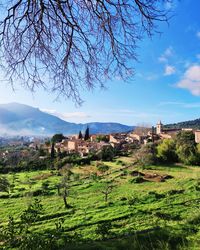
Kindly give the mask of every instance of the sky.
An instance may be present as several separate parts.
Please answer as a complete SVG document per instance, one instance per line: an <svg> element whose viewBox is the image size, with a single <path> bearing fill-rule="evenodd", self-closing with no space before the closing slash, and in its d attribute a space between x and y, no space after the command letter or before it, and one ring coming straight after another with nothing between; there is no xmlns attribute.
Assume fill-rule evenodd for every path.
<svg viewBox="0 0 200 250"><path fill-rule="evenodd" d="M58 116L66 121L79 123L94 122L117 122L129 125L139 125L143 124L154 125L160 120L165 124L172 123L200 118L200 17L199 13L200 7L200 0L180 0L166 4L165 8L173 11L173 17L169 20L169 24L165 23L159 24L158 29L162 34L155 34L151 39L147 37L142 40L138 45L137 51L139 62L134 62L135 76L130 82L124 82L120 79L114 79L106 82L107 90L96 89L91 92L83 91L82 96L84 101L82 105L78 107L70 100L62 99L55 101L55 96L39 89L33 94L16 84L15 91L4 81L2 72L0 72L0 103L18 102L40 108L41 110Z"/></svg>

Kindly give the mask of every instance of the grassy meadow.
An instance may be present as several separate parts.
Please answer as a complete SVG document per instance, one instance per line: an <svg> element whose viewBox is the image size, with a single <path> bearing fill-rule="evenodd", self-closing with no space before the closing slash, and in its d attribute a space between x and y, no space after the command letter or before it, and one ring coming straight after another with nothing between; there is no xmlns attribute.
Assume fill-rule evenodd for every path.
<svg viewBox="0 0 200 250"><path fill-rule="evenodd" d="M67 243L66 249L186 249L200 249L200 167L189 167L180 165L164 166L150 166L146 167L134 166L131 157L122 157L110 162L103 162L110 168L104 173L98 171L95 162L87 166L75 166L71 169L72 173L69 184L69 192L67 201L71 208L65 208L62 196L58 196L57 185L62 177L62 173L52 170L18 173L14 174L12 173L5 175L13 186L9 196L7 193L0 192L0 228L7 225L9 216L13 216L17 224L22 213L35 198L39 198L43 207L40 218L31 227L31 231L45 233L55 228L56 223L62 220L63 233L76 238L75 242ZM101 231L104 230L103 226L110 225L106 235L97 231L98 225L102 225ZM109 192L107 201L105 201L105 192L107 183L112 183L112 187ZM168 177L160 182L159 176L166 176Z"/></svg>

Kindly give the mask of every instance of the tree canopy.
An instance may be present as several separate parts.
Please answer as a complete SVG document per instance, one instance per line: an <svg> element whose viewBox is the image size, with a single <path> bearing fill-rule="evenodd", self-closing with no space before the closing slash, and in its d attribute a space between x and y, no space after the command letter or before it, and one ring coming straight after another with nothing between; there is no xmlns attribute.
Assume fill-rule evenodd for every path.
<svg viewBox="0 0 200 250"><path fill-rule="evenodd" d="M158 21L168 21L168 15L163 3L168 0L135 0L131 1L117 0L27 0L2 0L0 7L1 12L5 14L0 17L0 51L1 65L7 74L8 79L15 88L16 80L19 80L23 86L33 91L38 87L43 87L48 91L52 91L58 96L62 95L68 98L72 98L76 103L81 103L80 90L85 89L89 90L98 86L103 87L106 80L115 76L125 79L133 75L134 72L130 62L137 59L136 50L138 43L146 34L151 36L156 29L156 25Z"/></svg>
<svg viewBox="0 0 200 250"><path fill-rule="evenodd" d="M196 164L198 156L197 151L195 140L195 136L193 132L191 131L182 131L178 133L176 137L176 153L181 162L185 163L186 164Z"/></svg>
<svg viewBox="0 0 200 250"><path fill-rule="evenodd" d="M176 151L176 144L174 140L172 139L166 139L162 140L160 144L157 147L157 156L161 161L169 163L171 162L175 162L177 160Z"/></svg>
<svg viewBox="0 0 200 250"><path fill-rule="evenodd" d="M53 135L53 136L51 140L53 143L61 142L64 138L65 139L66 138L62 135L64 134L57 134Z"/></svg>

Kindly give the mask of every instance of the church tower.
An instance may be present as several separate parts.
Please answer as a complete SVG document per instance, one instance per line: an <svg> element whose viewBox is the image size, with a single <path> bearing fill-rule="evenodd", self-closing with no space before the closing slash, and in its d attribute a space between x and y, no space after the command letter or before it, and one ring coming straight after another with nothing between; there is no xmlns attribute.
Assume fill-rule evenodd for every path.
<svg viewBox="0 0 200 250"><path fill-rule="evenodd" d="M156 126L156 134L161 134L162 133L163 125L161 122L162 121L159 121Z"/></svg>

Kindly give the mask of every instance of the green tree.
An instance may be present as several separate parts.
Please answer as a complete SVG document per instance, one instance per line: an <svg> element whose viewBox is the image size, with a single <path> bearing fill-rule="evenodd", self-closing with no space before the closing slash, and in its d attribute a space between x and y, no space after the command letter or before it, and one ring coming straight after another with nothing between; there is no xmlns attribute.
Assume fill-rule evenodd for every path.
<svg viewBox="0 0 200 250"><path fill-rule="evenodd" d="M101 151L99 152L98 157L100 160L107 161L112 161L115 156L115 149L111 146L107 146L109 147L103 147Z"/></svg>
<svg viewBox="0 0 200 250"><path fill-rule="evenodd" d="M69 170L71 169L64 169L63 174L63 176L60 183L57 186L58 191L58 195L62 196L65 208L68 209L66 208L71 208L71 205L68 204L67 199L69 195L70 189L70 178L73 173Z"/></svg>
<svg viewBox="0 0 200 250"><path fill-rule="evenodd" d="M56 143L60 142L64 139L66 138L62 135L64 134L55 134L54 136L53 134L52 140L51 138L52 143Z"/></svg>
<svg viewBox="0 0 200 250"><path fill-rule="evenodd" d="M43 148L41 146L39 149L39 156L46 156L47 154Z"/></svg>
<svg viewBox="0 0 200 250"><path fill-rule="evenodd" d="M114 185L113 185L112 181L106 181L104 184L102 189L101 192L104 196L104 201L107 202L108 200L108 196L113 190Z"/></svg>
<svg viewBox="0 0 200 250"><path fill-rule="evenodd" d="M104 142L108 142L109 140L108 136L104 135L98 135L96 138L97 143L98 142L103 141Z"/></svg>
<svg viewBox="0 0 200 250"><path fill-rule="evenodd" d="M156 148L154 143L149 143L145 145L141 145L143 146L137 151L137 155L136 156L138 161L142 166L146 166L151 165L156 163Z"/></svg>
<svg viewBox="0 0 200 250"><path fill-rule="evenodd" d="M84 139L85 141L89 139L90 138L89 131L89 127L87 127L85 131Z"/></svg>
<svg viewBox="0 0 200 250"><path fill-rule="evenodd" d="M38 199L35 199L28 207L28 208L23 211L20 217L20 220L14 222L14 218L10 216L9 219L8 224L4 227L2 229L2 241L3 245L1 244L2 249L27 249L31 250L40 249L51 249L50 246L51 245L47 246L47 239L45 239L44 235L36 232L32 232L30 228L34 222L38 221L42 212L43 207Z"/></svg>
<svg viewBox="0 0 200 250"><path fill-rule="evenodd" d="M36 198L35 200L34 198L34 202L31 203L26 210L25 209L20 217L22 223L26 228L26 230L28 230L31 224L36 221L39 220L40 216L42 213L43 207L40 200ZM23 229L24 231L24 228Z"/></svg>
<svg viewBox="0 0 200 250"><path fill-rule="evenodd" d="M191 131L182 131L178 133L176 137L176 153L180 161L184 163L185 164L196 164L197 162L198 155L197 154L197 150L196 146L194 133Z"/></svg>
<svg viewBox="0 0 200 250"><path fill-rule="evenodd" d="M83 132L79 131L78 139L82 139L83 137L82 133Z"/></svg>
<svg viewBox="0 0 200 250"><path fill-rule="evenodd" d="M176 149L176 144L174 140L172 139L165 139L161 141L161 142L157 147L157 155L156 155L160 161L165 162L170 162L168 163L175 162L177 160Z"/></svg>
<svg viewBox="0 0 200 250"><path fill-rule="evenodd" d="M50 156L51 154L51 159L54 159L55 157L55 146L54 141L51 146L51 152Z"/></svg>
<svg viewBox="0 0 200 250"><path fill-rule="evenodd" d="M49 181L48 180L43 182L42 183L41 187L44 195L48 194L49 192Z"/></svg>
<svg viewBox="0 0 200 250"><path fill-rule="evenodd" d="M10 189L10 184L7 178L5 177L0 177L0 192L7 192L9 195Z"/></svg>

